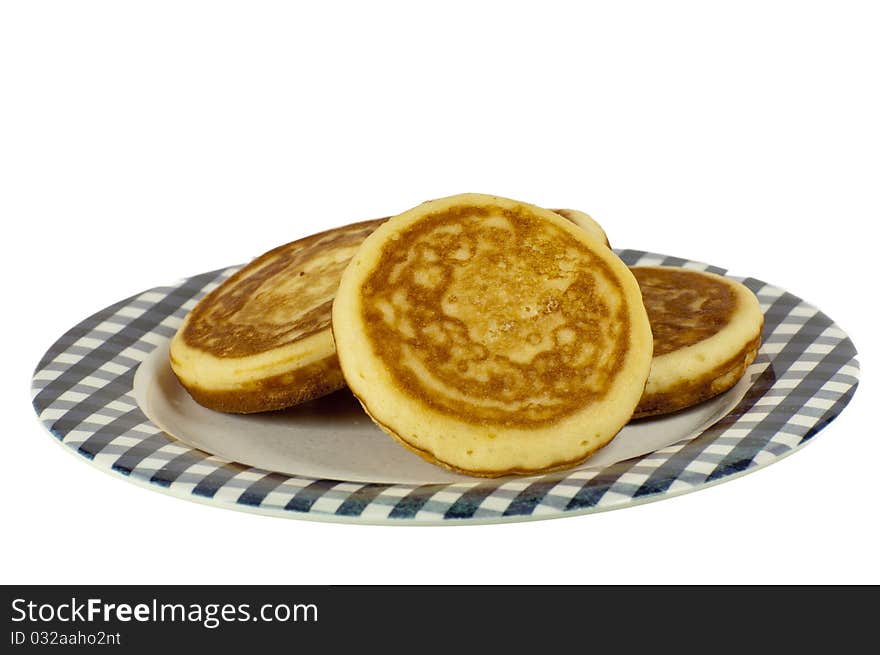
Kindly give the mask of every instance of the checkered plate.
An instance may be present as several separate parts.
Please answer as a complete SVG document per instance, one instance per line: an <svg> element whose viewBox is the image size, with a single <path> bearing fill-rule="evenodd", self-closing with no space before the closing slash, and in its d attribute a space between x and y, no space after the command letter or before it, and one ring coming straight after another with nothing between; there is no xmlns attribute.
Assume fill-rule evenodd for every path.
<svg viewBox="0 0 880 655"><path fill-rule="evenodd" d="M153 349L171 338L185 315L200 298L234 272L237 267L191 277L173 286L154 288L103 309L69 330L44 355L33 376L33 403L40 420L64 446L100 468L135 482L179 497L229 508L287 517L343 522L397 524L471 524L560 517L613 509L690 492L764 467L803 446L842 411L856 390L859 370L852 341L825 314L788 292L752 278L736 278L756 293L765 315L763 345L746 375L752 382L744 397L731 411L696 436L655 451L602 468L586 468L529 477L428 484L381 484L290 475L240 464L185 445L157 428L140 409L132 392L136 368ZM724 269L678 258L631 250L617 251L628 265L674 265L726 274Z"/></svg>

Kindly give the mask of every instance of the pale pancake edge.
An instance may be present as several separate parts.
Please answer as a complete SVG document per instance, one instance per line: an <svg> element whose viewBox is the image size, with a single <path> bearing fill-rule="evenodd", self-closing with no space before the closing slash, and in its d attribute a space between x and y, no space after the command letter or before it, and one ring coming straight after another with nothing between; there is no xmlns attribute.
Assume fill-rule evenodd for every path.
<svg viewBox="0 0 880 655"><path fill-rule="evenodd" d="M578 210L564 209L552 209L551 211L560 215L567 219L585 231L589 235L601 242L606 246L610 248L610 243L605 231L599 223L591 216L585 212Z"/></svg>

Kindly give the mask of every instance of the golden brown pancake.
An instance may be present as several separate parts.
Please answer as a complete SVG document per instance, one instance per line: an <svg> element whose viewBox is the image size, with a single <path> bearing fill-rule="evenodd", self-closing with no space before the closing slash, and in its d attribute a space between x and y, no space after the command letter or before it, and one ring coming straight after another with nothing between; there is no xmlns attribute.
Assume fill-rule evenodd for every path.
<svg viewBox="0 0 880 655"><path fill-rule="evenodd" d="M760 345L763 316L757 298L747 287L733 280L710 273L675 267L632 267L632 271L638 281L651 325L654 341L654 357L644 394L635 411L633 418L664 414L688 407L722 393L735 385L755 358Z"/></svg>
<svg viewBox="0 0 880 655"><path fill-rule="evenodd" d="M277 247L249 263L202 299L188 315L172 341L170 355L171 366L181 383L195 400L206 407L224 412L249 413L284 408L331 392L344 386L330 329L331 304L342 272L366 236L386 219L377 219L336 228Z"/></svg>
<svg viewBox="0 0 880 655"><path fill-rule="evenodd" d="M604 230L598 222L588 214L579 210L567 209L553 209L552 211L562 216L578 226L590 235L610 248L610 243Z"/></svg>
<svg viewBox="0 0 880 655"><path fill-rule="evenodd" d="M367 238L344 272L333 306L333 330L342 371L349 386L374 421L397 440L427 460L456 471L479 476L532 473L576 465L613 438L630 417L643 392L651 361L652 336L635 277L612 251L554 212L514 200L477 194L465 194L428 202L390 219Z"/></svg>

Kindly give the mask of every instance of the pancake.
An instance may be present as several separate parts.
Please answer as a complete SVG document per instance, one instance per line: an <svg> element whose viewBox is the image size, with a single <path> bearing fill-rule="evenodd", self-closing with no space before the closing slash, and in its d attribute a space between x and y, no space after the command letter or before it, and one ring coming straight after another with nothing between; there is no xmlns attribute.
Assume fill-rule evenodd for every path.
<svg viewBox="0 0 880 655"><path fill-rule="evenodd" d="M553 209L552 211L562 216L577 225L591 236L601 242L608 247L610 247L610 243L604 230L599 223L588 214L579 210L567 209Z"/></svg>
<svg viewBox="0 0 880 655"><path fill-rule="evenodd" d="M343 274L334 304L332 325L341 367L349 387L375 422L395 439L430 462L461 473L489 477L545 471L576 465L611 440L629 419L643 392L650 366L653 341L635 277L612 251L554 212L514 200L477 194L465 194L428 202L390 219L367 238Z"/></svg>
<svg viewBox="0 0 880 655"><path fill-rule="evenodd" d="M720 394L735 385L755 358L761 342L763 315L757 299L749 289L736 281L710 273L675 267L632 267L632 271L638 281L650 321L654 339L654 357L644 394L635 411L633 419L664 414L685 408Z"/></svg>
<svg viewBox="0 0 880 655"><path fill-rule="evenodd" d="M333 229L280 246L253 260L202 299L187 316L171 343L170 358L173 371L191 396L203 406L224 412L249 413L283 408L327 394L344 386L330 329L331 305L342 272L364 239L386 219L377 219Z"/></svg>

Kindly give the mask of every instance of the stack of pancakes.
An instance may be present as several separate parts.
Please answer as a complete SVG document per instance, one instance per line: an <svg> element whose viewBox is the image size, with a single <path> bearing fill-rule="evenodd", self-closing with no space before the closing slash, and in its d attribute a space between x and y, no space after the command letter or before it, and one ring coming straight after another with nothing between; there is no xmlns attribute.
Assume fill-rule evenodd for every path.
<svg viewBox="0 0 880 655"><path fill-rule="evenodd" d="M717 395L735 384L755 357L764 320L755 296L740 284L722 276L675 267L627 267L610 249L605 231L591 216L577 210L550 210L506 198L465 193L425 203L396 216L337 228L278 247L254 260L202 299L189 314L171 343L171 367L195 401L217 411L247 413L286 408L348 386L377 425L404 446L442 467L477 476L536 473L576 465L610 441L629 420L677 411Z"/></svg>

